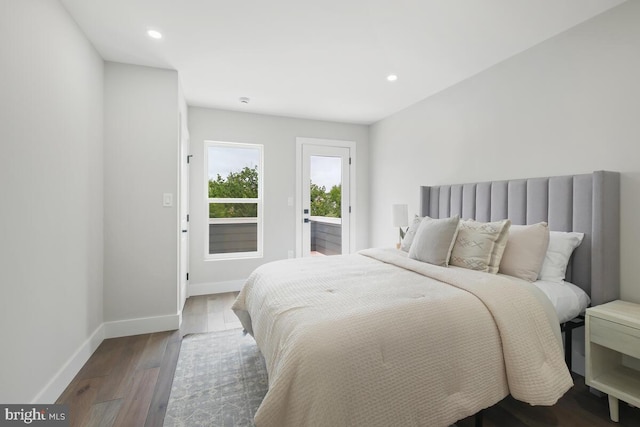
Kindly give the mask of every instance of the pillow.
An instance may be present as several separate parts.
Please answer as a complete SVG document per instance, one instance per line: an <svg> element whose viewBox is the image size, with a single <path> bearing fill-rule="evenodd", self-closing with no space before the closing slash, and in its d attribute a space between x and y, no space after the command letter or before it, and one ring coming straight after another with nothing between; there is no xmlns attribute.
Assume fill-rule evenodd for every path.
<svg viewBox="0 0 640 427"><path fill-rule="evenodd" d="M506 220L488 223L478 222L471 220L461 220L459 223L457 236L451 253L450 264L456 266L479 271L488 272L497 240L503 235L507 236L510 224L510 220ZM500 253L500 258L502 255L503 249ZM506 228L507 232L503 233Z"/></svg>
<svg viewBox="0 0 640 427"><path fill-rule="evenodd" d="M457 232L459 219L458 215L450 218L437 219L433 219L429 217L424 217L419 226L409 251L409 258L440 266L447 266Z"/></svg>
<svg viewBox="0 0 640 427"><path fill-rule="evenodd" d="M551 231L549 243L539 276L540 280L560 283L564 281L568 263L573 252L581 243L584 237L584 233L570 232L561 232Z"/></svg>
<svg viewBox="0 0 640 427"><path fill-rule="evenodd" d="M416 215L410 225L406 232L404 237L401 243L401 249L406 252L408 252L415 237L417 231L423 218Z"/></svg>
<svg viewBox="0 0 640 427"><path fill-rule="evenodd" d="M530 225L512 225L509 230L509 237L500 263L499 272L505 274L520 278L527 281L532 282L536 281L544 260L549 241L549 231L546 221L541 223Z"/></svg>
<svg viewBox="0 0 640 427"><path fill-rule="evenodd" d="M590 303L590 298L582 289L572 283L566 282L558 283L538 280L532 284L542 291L551 302L554 307L558 317L559 323L564 323L574 318L584 311Z"/></svg>
<svg viewBox="0 0 640 427"><path fill-rule="evenodd" d="M506 247L509 235L509 231L511 226L511 220L504 220L506 222L501 231L494 245L489 263L488 272L492 274L498 273L500 264Z"/></svg>

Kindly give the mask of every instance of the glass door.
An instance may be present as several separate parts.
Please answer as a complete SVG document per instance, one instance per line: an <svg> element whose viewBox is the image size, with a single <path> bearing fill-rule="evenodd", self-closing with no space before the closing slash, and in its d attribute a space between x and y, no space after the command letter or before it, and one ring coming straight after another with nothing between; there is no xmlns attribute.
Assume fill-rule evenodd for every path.
<svg viewBox="0 0 640 427"><path fill-rule="evenodd" d="M349 195L350 181L349 165L350 153L349 148L318 145L304 144L302 150L302 256L324 256L350 253L350 200Z"/></svg>

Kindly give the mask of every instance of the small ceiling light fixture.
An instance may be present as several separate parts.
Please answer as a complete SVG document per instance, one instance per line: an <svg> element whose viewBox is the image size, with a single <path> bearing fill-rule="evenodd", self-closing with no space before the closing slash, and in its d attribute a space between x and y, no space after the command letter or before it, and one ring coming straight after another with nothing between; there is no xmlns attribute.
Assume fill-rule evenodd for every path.
<svg viewBox="0 0 640 427"><path fill-rule="evenodd" d="M391 82L393 82L397 80L398 78L399 77L395 74L391 74L387 76L387 80Z"/></svg>
<svg viewBox="0 0 640 427"><path fill-rule="evenodd" d="M248 104L250 102L250 98L246 97L241 97L240 96L239 101L244 104Z"/></svg>
<svg viewBox="0 0 640 427"><path fill-rule="evenodd" d="M162 35L159 31L155 30L148 30L147 32L148 36L154 39L162 39L163 36Z"/></svg>

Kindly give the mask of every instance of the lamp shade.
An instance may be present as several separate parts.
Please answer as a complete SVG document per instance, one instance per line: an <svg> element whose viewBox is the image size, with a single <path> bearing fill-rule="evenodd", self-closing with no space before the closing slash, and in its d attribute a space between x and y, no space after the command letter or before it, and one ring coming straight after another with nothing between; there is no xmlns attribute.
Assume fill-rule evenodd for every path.
<svg viewBox="0 0 640 427"><path fill-rule="evenodd" d="M408 226L408 206L405 204L395 204L392 206L393 218L393 227L401 227Z"/></svg>

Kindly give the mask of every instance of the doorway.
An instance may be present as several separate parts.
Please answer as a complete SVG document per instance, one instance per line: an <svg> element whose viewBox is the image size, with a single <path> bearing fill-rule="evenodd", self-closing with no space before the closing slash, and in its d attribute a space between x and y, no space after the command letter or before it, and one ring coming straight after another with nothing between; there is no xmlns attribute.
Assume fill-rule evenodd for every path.
<svg viewBox="0 0 640 427"><path fill-rule="evenodd" d="M354 157L355 143L347 141L324 140L307 138L298 138L298 173L299 171L297 202L298 213L296 217L298 222L297 233L297 257L326 256L350 253L353 242L352 233L354 213L353 205Z"/></svg>

